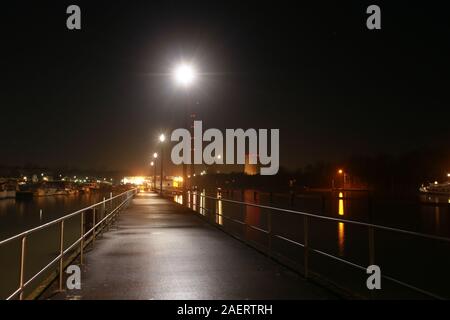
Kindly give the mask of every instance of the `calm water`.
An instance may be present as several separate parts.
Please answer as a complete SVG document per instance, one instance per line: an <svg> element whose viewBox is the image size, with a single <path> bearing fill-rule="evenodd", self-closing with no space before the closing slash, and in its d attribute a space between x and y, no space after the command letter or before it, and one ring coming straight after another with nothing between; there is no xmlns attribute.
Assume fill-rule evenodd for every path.
<svg viewBox="0 0 450 320"><path fill-rule="evenodd" d="M91 193L87 194L51 196L47 197L38 197L28 200L20 200L10 199L0 200L0 239L5 239L24 231L91 205L109 197L109 193ZM31 277L59 254L59 226L55 225L44 230L35 232L27 238L25 273L27 279ZM17 288L19 279L20 241L14 241L0 247L0 298L5 298ZM80 217L75 217L65 221L65 249L80 236ZM39 278L36 282L43 280L48 274Z"/></svg>
<svg viewBox="0 0 450 320"><path fill-rule="evenodd" d="M253 190L222 192L222 197L240 201L251 202L283 208L350 220L367 222L429 234L450 237L450 197L417 195L406 199L396 200L385 198L369 199L368 193L356 192L340 192L297 197L292 204L288 195L273 195L271 202L269 194L263 194ZM450 277L448 273L450 266L450 247L449 243L425 239L386 231L376 230L375 235L375 264L379 265L383 274L445 297L450 297ZM250 242L264 251L268 246L268 236L263 232L247 227L231 219L241 221L264 230L268 230L269 215L272 214L272 233L304 244L304 220L302 216L249 206L243 206L224 201L217 201L198 197L189 205L195 210L204 215L230 232ZM309 241L310 247L365 267L369 266L369 233L367 228L349 223L311 219L309 223ZM336 284L365 296L369 293L364 284L367 276L364 272L312 252L310 258L311 269L325 276ZM295 267L303 265L303 248L278 237L272 240L272 252L276 253L279 259ZM376 295L381 298L424 298L422 294L418 295L384 279L382 289ZM222 217L216 213L222 214L230 218ZM176 201L182 200L177 196Z"/></svg>

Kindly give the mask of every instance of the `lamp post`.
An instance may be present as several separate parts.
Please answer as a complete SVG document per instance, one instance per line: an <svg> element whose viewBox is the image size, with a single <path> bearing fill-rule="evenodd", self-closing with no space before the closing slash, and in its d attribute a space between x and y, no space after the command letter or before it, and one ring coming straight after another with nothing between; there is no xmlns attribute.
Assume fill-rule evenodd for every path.
<svg viewBox="0 0 450 320"><path fill-rule="evenodd" d="M343 190L345 188L346 178L346 172L345 174L344 170L340 169L338 170L338 174L343 176L343 182L342 186Z"/></svg>
<svg viewBox="0 0 450 320"><path fill-rule="evenodd" d="M176 84L186 90L194 83L197 77L197 74L194 67L192 65L184 63L180 63L180 64L176 66L173 73L174 79ZM187 180L187 164L183 162L183 202L186 202L186 198L187 194L186 190ZM185 106L185 123L186 129L190 131L188 105L188 101L186 101ZM190 149L191 155L191 175L194 175L193 156L192 157L193 149L191 142L191 151Z"/></svg>
<svg viewBox="0 0 450 320"><path fill-rule="evenodd" d="M154 172L153 176L153 180L152 183L154 188L155 180L155 169L156 167L154 161L150 161L152 162L150 164L152 168L153 166L153 174Z"/></svg>
<svg viewBox="0 0 450 320"><path fill-rule="evenodd" d="M161 150L160 167L160 193L162 196L163 188L163 165L164 147L165 136L166 135L162 134L159 136L159 140L161 144Z"/></svg>
<svg viewBox="0 0 450 320"><path fill-rule="evenodd" d="M155 192L156 190L156 162L158 155L158 153L154 152L153 155L154 161L151 162L154 163L153 181L153 185Z"/></svg>

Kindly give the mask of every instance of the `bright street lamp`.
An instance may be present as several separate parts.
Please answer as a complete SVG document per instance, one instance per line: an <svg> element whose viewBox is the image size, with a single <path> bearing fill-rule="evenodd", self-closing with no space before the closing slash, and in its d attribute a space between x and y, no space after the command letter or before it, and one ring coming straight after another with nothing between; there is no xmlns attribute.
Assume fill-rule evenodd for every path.
<svg viewBox="0 0 450 320"><path fill-rule="evenodd" d="M158 156L159 155L155 152L153 155L153 157L155 160Z"/></svg>
<svg viewBox="0 0 450 320"><path fill-rule="evenodd" d="M196 77L196 72L193 66L189 64L182 63L177 66L176 67L174 71L174 78L177 84L178 84L184 87L188 87L189 86L195 81Z"/></svg>
<svg viewBox="0 0 450 320"><path fill-rule="evenodd" d="M183 88L187 90L188 88L192 86L197 79L198 73L194 66L192 64L181 62L173 68L173 78L176 85ZM187 130L190 130L190 122L188 106L188 97L186 97L185 110L185 126ZM183 162L183 181L187 182L187 164ZM186 201L187 196L186 188L188 183L183 183L183 202ZM195 170L194 164L192 162L191 167L191 175L194 174ZM192 156L193 151L194 150L190 150Z"/></svg>
<svg viewBox="0 0 450 320"><path fill-rule="evenodd" d="M159 137L159 141L162 142L164 142L166 138L164 134L161 134Z"/></svg>

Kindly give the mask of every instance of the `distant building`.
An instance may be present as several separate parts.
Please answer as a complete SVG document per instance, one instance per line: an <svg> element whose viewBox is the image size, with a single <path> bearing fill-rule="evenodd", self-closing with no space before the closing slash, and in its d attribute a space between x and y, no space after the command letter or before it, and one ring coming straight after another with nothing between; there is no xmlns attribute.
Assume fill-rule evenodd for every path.
<svg viewBox="0 0 450 320"><path fill-rule="evenodd" d="M250 154L246 154L245 158L244 173L248 175L255 175L259 173L259 164L250 164L249 162ZM258 155L256 155L257 163L258 161Z"/></svg>

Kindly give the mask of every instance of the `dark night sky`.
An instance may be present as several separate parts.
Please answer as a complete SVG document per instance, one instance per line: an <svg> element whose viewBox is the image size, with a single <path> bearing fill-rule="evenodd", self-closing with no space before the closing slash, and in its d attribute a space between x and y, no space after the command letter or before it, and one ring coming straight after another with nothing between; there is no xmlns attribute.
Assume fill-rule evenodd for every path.
<svg viewBox="0 0 450 320"><path fill-rule="evenodd" d="M281 165L294 168L319 160L337 161L356 154L398 153L429 145L448 147L450 110L448 106L450 41L450 24L444 2L378 1L355 1L317 2L313 5L294 2L225 2L222 6L216 2L130 1L35 1L1 6L1 59L2 81L0 95L2 134L0 141L0 165L22 165L28 163L53 166L65 165L103 169L129 169L138 172L146 167L158 133L182 126L184 97L174 87L169 76L165 75L180 58L193 59L204 74L188 98L206 127L229 128L281 128ZM77 3L82 9L82 31L66 30L66 6ZM382 30L367 31L365 9L370 4L379 4L382 11Z"/></svg>

